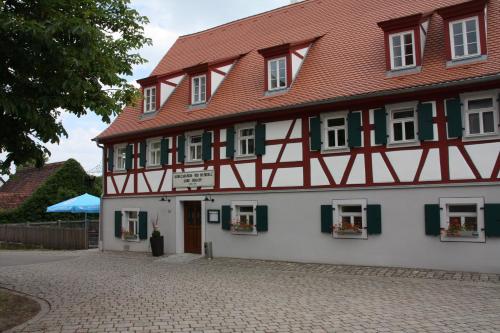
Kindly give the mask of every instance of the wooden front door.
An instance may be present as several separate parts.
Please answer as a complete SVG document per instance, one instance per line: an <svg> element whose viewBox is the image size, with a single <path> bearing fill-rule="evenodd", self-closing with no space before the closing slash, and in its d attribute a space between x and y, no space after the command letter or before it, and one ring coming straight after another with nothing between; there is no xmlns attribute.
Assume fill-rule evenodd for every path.
<svg viewBox="0 0 500 333"><path fill-rule="evenodd" d="M201 202L195 201L185 201L184 204L184 253L192 253L201 254Z"/></svg>

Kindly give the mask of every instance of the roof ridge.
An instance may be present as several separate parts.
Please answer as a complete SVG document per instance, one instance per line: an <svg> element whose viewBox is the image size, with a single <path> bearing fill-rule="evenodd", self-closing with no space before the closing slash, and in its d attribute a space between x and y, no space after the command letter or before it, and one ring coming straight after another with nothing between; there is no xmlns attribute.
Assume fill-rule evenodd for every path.
<svg viewBox="0 0 500 333"><path fill-rule="evenodd" d="M235 24L239 22L247 20L266 15L273 12L277 12L294 7L308 3L319 1L320 0L300 0L297 2L282 6L269 10L252 15L231 21L212 27L202 30L188 34L179 36L178 39L195 36L201 34L214 30Z"/></svg>

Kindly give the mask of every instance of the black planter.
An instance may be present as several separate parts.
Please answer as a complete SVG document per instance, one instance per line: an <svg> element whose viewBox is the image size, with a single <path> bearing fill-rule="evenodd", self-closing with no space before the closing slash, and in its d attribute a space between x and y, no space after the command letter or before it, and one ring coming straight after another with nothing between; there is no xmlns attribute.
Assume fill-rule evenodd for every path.
<svg viewBox="0 0 500 333"><path fill-rule="evenodd" d="M152 255L156 257L161 256L164 254L164 237L162 236L158 237L150 237L150 242L152 251Z"/></svg>

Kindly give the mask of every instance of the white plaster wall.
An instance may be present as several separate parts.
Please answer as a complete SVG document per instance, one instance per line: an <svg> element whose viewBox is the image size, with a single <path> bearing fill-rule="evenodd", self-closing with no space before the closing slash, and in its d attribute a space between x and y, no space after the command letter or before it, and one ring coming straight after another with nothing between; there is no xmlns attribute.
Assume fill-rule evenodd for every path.
<svg viewBox="0 0 500 333"><path fill-rule="evenodd" d="M329 183L328 179L323 170L320 163L317 158L312 158L310 162L311 172L311 186L329 185Z"/></svg>
<svg viewBox="0 0 500 333"><path fill-rule="evenodd" d="M475 179L474 175L458 148L454 146L449 147L449 163L450 179L454 180L459 179Z"/></svg>
<svg viewBox="0 0 500 333"><path fill-rule="evenodd" d="M498 155L500 151L500 142L496 142L490 143L468 145L465 146L467 152L471 158L474 164L478 170L482 178L490 178L492 174Z"/></svg>
<svg viewBox="0 0 500 333"><path fill-rule="evenodd" d="M430 149L423 167L420 177L419 181L434 181L441 180L441 166L440 162L439 149L435 148L436 149Z"/></svg>
<svg viewBox="0 0 500 333"><path fill-rule="evenodd" d="M411 182L414 180L418 167L422 153L422 149L414 149L416 150L392 151L386 153L386 154L400 181L405 182Z"/></svg>
<svg viewBox="0 0 500 333"><path fill-rule="evenodd" d="M291 168L278 168L276 172L273 180L272 187L300 186L304 185L303 184L303 167L293 167Z"/></svg>
<svg viewBox="0 0 500 333"><path fill-rule="evenodd" d="M374 183L383 183L394 182L394 180L387 166L380 153L376 153L372 154L372 159L373 179Z"/></svg>
<svg viewBox="0 0 500 333"><path fill-rule="evenodd" d="M363 184L366 182L365 167L365 162L364 155L359 153L356 157L347 181L347 184Z"/></svg>
<svg viewBox="0 0 500 333"><path fill-rule="evenodd" d="M341 181L350 158L350 155L341 155L343 156L338 156L324 157L324 160L334 180L337 184L341 182Z"/></svg>
<svg viewBox="0 0 500 333"><path fill-rule="evenodd" d="M243 182L247 188L255 187L255 181L256 183L255 174L256 176L255 163L253 162L251 163L240 163L235 165L241 178Z"/></svg>
<svg viewBox="0 0 500 333"><path fill-rule="evenodd" d="M273 122L266 123L266 140L284 139L291 125L292 121L293 120L285 120L281 121Z"/></svg>

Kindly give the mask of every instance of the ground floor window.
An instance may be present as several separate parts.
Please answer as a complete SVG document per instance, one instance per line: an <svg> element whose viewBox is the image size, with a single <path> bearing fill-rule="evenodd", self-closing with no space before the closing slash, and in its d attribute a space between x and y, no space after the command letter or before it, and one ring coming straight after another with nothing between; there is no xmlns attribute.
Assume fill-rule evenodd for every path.
<svg viewBox="0 0 500 333"><path fill-rule="evenodd" d="M257 203L252 201L240 201L232 203L232 212L231 231L235 233L243 233L256 234L256 217L255 215Z"/></svg>
<svg viewBox="0 0 500 333"><path fill-rule="evenodd" d="M129 211L124 211L124 215L123 213L124 218L122 224L122 238L125 240L137 240L139 239L138 234L139 233L138 226L138 211L136 210L131 210Z"/></svg>
<svg viewBox="0 0 500 333"><path fill-rule="evenodd" d="M367 238L366 201L365 199L355 199L353 200L333 200L334 223L333 226L333 236L337 238Z"/></svg>
<svg viewBox="0 0 500 333"><path fill-rule="evenodd" d="M444 241L460 241L483 242L485 237L484 232L484 216L483 212L484 202L483 198L441 198L440 201L441 215L441 239Z"/></svg>

